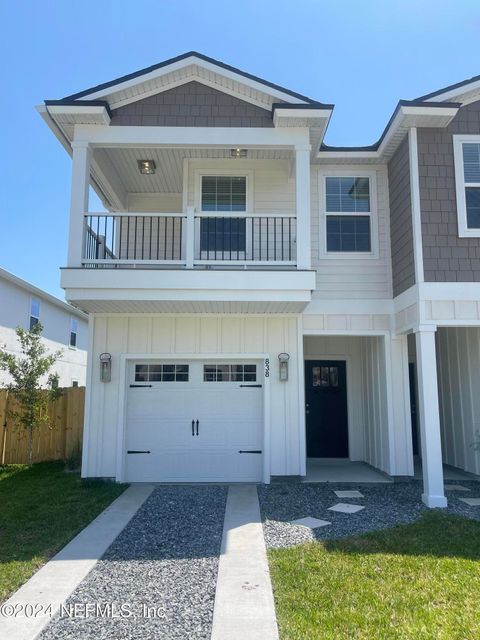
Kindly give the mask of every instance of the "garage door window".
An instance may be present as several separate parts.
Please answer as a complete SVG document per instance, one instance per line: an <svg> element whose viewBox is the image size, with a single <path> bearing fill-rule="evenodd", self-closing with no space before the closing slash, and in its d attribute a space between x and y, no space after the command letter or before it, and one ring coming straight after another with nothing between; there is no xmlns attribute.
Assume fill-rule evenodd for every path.
<svg viewBox="0 0 480 640"><path fill-rule="evenodd" d="M188 382L189 378L189 365L185 364L135 364L135 382Z"/></svg>
<svg viewBox="0 0 480 640"><path fill-rule="evenodd" d="M204 366L204 382L256 382L257 376L256 369L256 365L250 364L209 364Z"/></svg>

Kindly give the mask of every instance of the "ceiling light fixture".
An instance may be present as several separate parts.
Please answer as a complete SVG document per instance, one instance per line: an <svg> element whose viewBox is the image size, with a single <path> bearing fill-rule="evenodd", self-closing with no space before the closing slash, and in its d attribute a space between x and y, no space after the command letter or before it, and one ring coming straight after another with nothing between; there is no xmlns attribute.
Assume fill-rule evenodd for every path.
<svg viewBox="0 0 480 640"><path fill-rule="evenodd" d="M233 148L235 149L231 149L231 157L238 158L245 158L247 155L247 149Z"/></svg>
<svg viewBox="0 0 480 640"><path fill-rule="evenodd" d="M156 169L156 165L154 161L155 160L138 160L138 167L141 174L150 175L155 173Z"/></svg>

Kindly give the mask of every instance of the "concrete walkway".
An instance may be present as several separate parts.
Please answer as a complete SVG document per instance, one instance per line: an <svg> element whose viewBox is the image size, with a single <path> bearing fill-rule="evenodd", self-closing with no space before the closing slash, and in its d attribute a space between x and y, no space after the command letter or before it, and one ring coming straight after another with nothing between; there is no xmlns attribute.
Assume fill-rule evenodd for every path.
<svg viewBox="0 0 480 640"><path fill-rule="evenodd" d="M138 485L130 487L21 587L2 607L4 614L0 619L0 638L11 640L34 640L80 583L119 534L153 490L152 485ZM35 607L36 615L32 615L28 609L24 610L26 604ZM18 612L15 616L5 615L12 608L17 607Z"/></svg>
<svg viewBox="0 0 480 640"><path fill-rule="evenodd" d="M278 640L278 634L273 597L261 520L256 486L248 485L238 485L229 487L225 516L221 555L219 564L213 621L212 640Z"/></svg>

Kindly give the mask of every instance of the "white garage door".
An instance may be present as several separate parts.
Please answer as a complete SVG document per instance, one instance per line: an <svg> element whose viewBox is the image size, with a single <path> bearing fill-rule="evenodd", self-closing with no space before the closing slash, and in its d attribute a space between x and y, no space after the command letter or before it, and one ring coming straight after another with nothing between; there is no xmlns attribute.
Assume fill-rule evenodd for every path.
<svg viewBox="0 0 480 640"><path fill-rule="evenodd" d="M128 366L128 390L126 426L126 482L256 482L262 480L263 418L263 392L260 365L254 361L149 361L131 362Z"/></svg>

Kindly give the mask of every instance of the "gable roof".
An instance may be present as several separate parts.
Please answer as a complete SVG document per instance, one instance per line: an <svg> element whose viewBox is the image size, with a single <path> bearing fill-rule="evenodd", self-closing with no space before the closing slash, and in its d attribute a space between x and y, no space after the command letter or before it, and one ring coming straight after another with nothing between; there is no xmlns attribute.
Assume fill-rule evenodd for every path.
<svg viewBox="0 0 480 640"><path fill-rule="evenodd" d="M459 89L465 88L469 85L476 83L480 83L480 75L476 75L468 79L452 84L430 93L422 96L415 100L422 101L427 101L431 99L439 96L443 96L443 94L450 93Z"/></svg>
<svg viewBox="0 0 480 640"><path fill-rule="evenodd" d="M168 67L182 61L192 58L211 64L249 80L253 81L262 85L267 89L272 89L285 94L303 102L317 106L328 106L301 94L271 82L210 57L195 51L190 51L180 55L140 70L117 78L111 81L94 86L82 91L65 97L61 102L65 103L78 100L118 86L135 79L141 79L151 73Z"/></svg>

